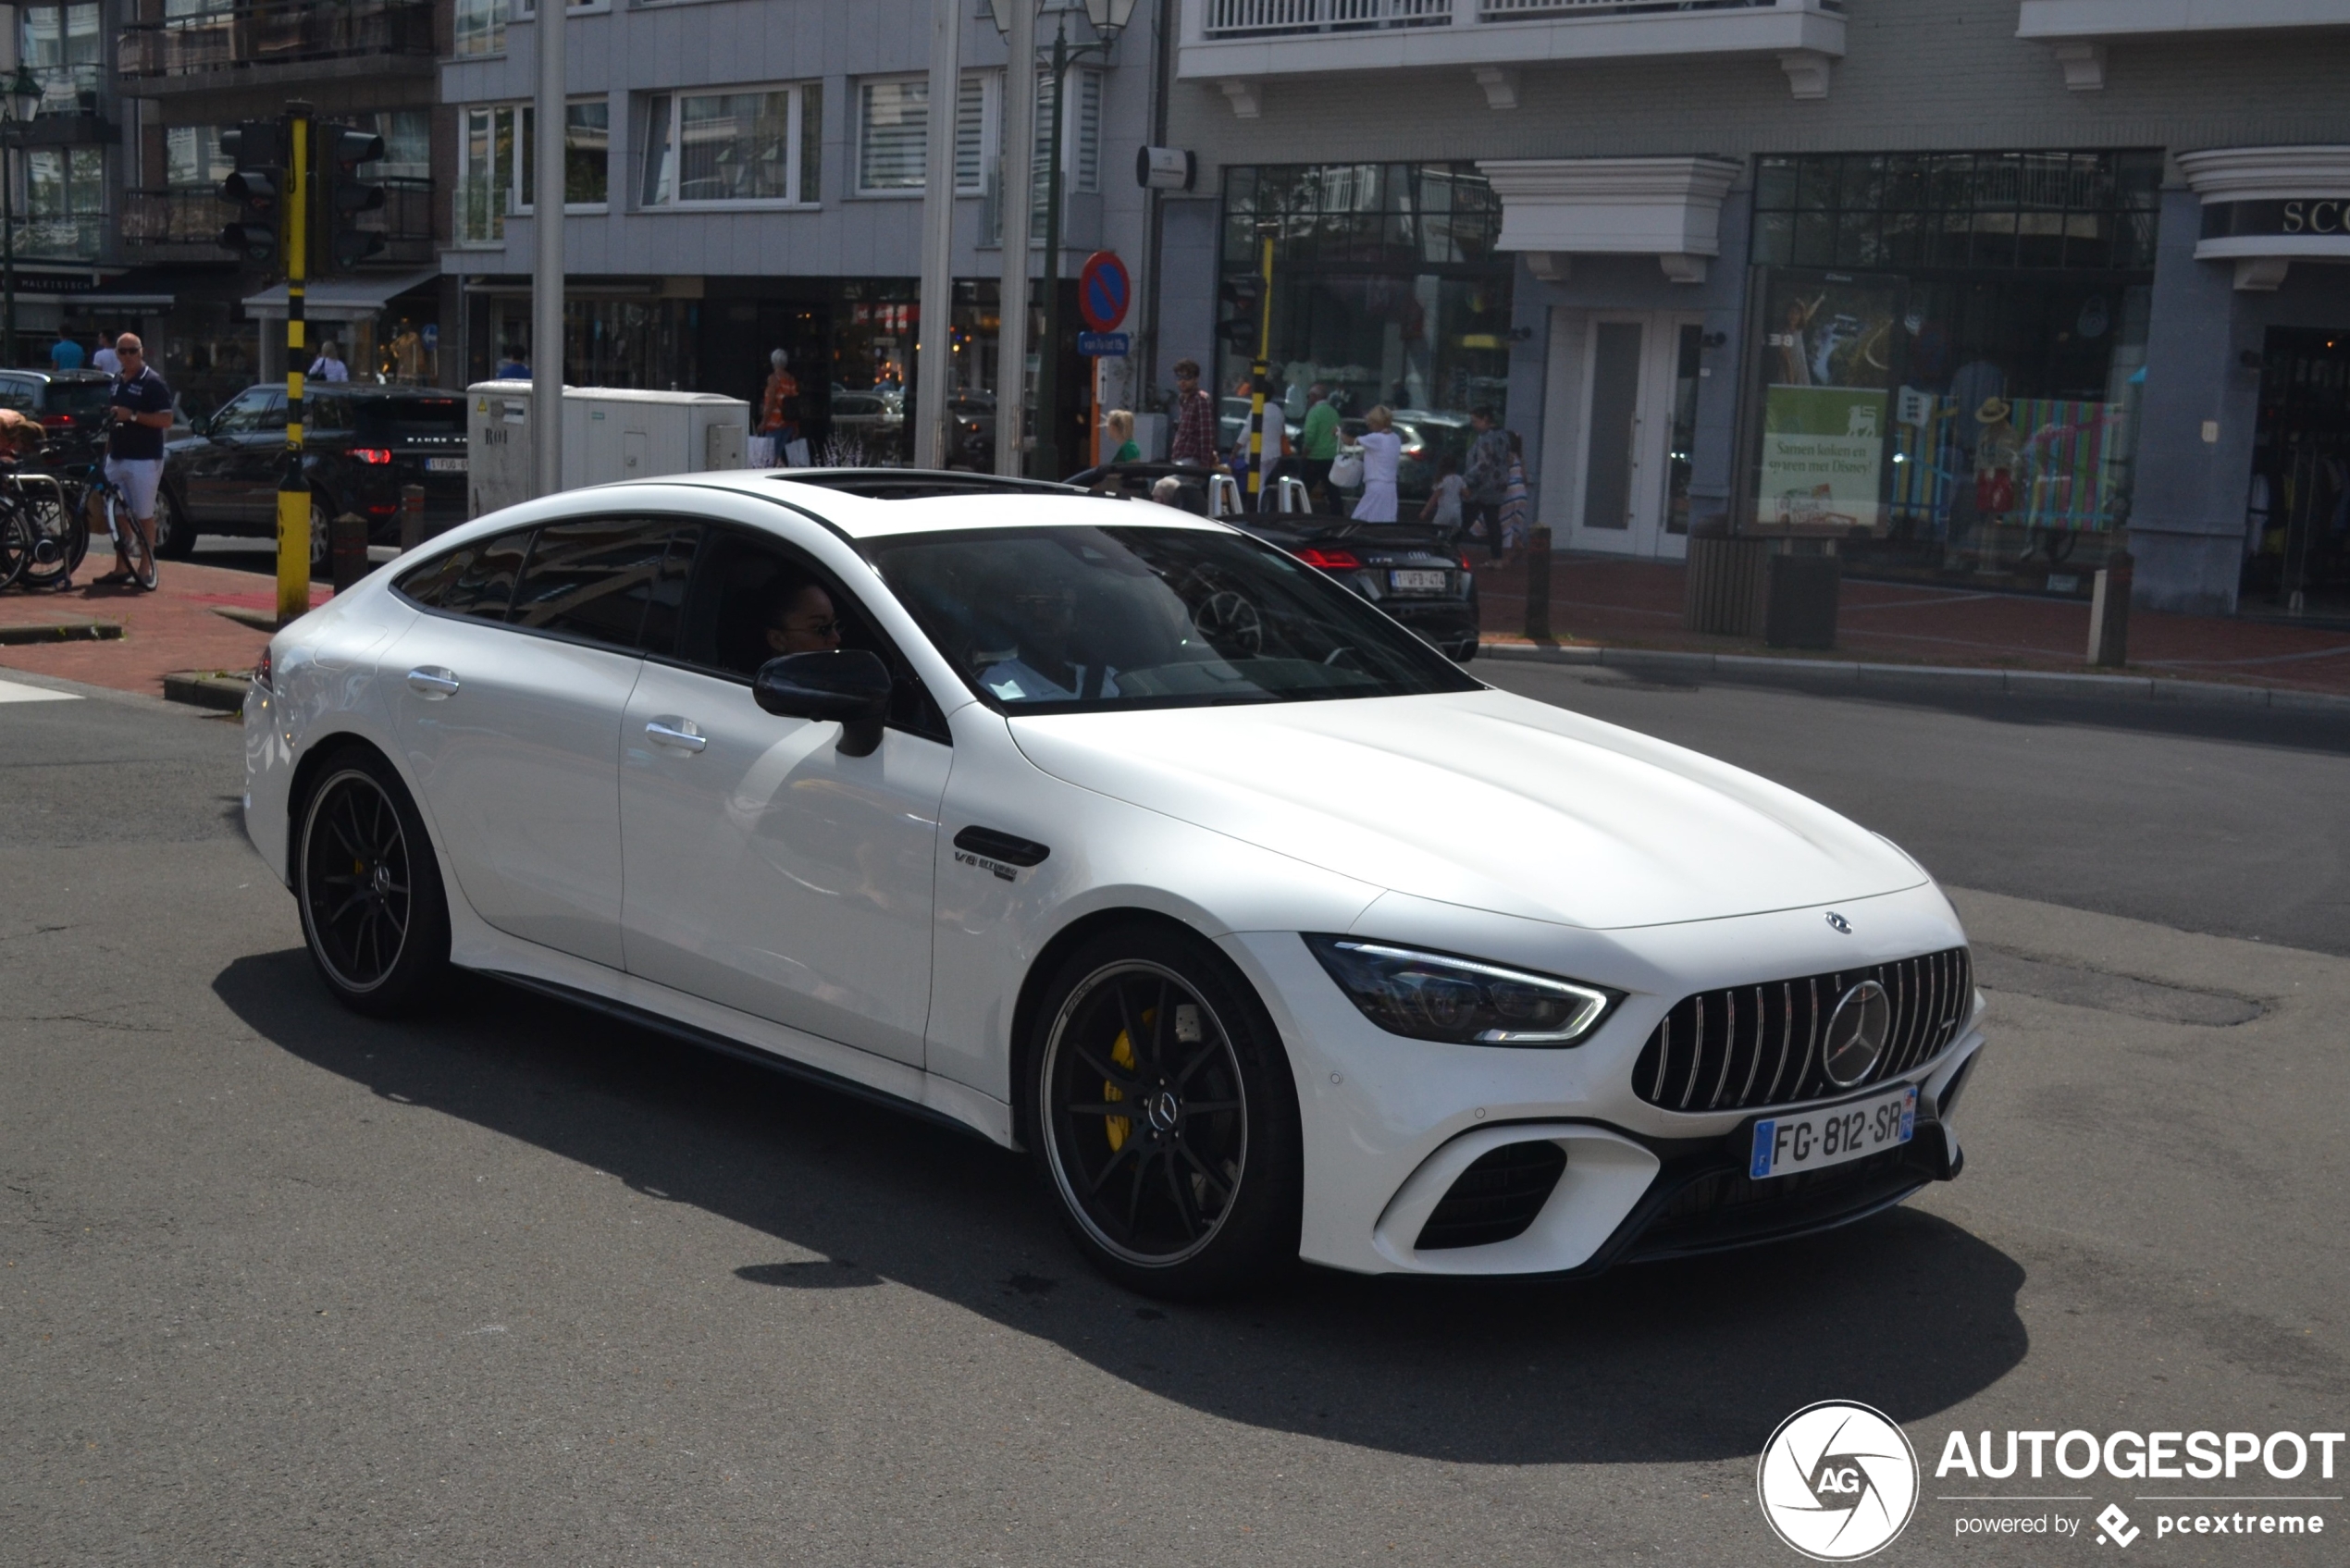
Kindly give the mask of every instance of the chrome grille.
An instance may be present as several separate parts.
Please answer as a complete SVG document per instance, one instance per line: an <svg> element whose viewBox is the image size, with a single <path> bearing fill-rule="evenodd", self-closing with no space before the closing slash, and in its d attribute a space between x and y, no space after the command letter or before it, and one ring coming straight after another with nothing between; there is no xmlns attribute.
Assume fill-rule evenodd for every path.
<svg viewBox="0 0 2350 1568"><path fill-rule="evenodd" d="M1633 1068L1634 1092L1647 1103L1676 1111L1708 1112L1800 1103L1849 1092L1827 1080L1821 1053L1822 1038L1837 1001L1849 987L1869 979L1884 986L1891 1004L1891 1024L1884 1050L1861 1086L1897 1078L1951 1044L1972 1005L1973 988L1969 950L1960 947L1871 967L1703 992L1676 1003L1652 1031Z"/></svg>

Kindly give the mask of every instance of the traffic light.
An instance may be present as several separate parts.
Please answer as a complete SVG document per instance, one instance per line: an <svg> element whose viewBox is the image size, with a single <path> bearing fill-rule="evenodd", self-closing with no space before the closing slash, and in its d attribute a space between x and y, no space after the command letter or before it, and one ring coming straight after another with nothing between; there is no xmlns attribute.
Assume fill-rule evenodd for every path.
<svg viewBox="0 0 2350 1568"><path fill-rule="evenodd" d="M254 263L270 263L278 253L286 194L286 149L284 129L278 121L250 121L221 132L221 152L233 161L233 170L218 187L218 197L237 210L237 220L222 228L216 243Z"/></svg>
<svg viewBox="0 0 2350 1568"><path fill-rule="evenodd" d="M327 187L324 204L328 236L325 255L329 266L345 271L384 250L388 240L380 229L359 227L361 214L380 210L387 204L385 186L361 178L363 166L383 158L385 148L380 135L345 125L320 123L317 140Z"/></svg>
<svg viewBox="0 0 2350 1568"><path fill-rule="evenodd" d="M1221 284L1218 293L1225 315L1218 327L1218 335L1224 340L1244 350L1253 350L1259 340L1263 281L1255 274L1229 276Z"/></svg>

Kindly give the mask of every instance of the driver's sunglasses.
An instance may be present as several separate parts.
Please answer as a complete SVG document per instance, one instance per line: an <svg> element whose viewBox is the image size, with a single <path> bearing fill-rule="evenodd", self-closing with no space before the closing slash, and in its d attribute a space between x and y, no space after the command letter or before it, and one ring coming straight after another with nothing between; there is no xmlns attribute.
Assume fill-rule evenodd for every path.
<svg viewBox="0 0 2350 1568"><path fill-rule="evenodd" d="M813 622L785 621L783 624L785 628L803 630L819 636L833 636L842 635L843 623L836 616Z"/></svg>

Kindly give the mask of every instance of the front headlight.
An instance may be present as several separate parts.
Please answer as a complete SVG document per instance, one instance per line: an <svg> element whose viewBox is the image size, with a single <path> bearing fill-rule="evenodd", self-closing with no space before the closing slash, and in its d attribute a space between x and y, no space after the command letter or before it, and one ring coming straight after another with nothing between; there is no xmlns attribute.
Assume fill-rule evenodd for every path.
<svg viewBox="0 0 2350 1568"><path fill-rule="evenodd" d="M1622 997L1619 993L1555 977L1502 967L1478 960L1348 937L1306 933L1303 940L1340 987L1371 1021L1392 1033L1438 1042L1522 1047L1569 1046L1589 1035Z"/></svg>

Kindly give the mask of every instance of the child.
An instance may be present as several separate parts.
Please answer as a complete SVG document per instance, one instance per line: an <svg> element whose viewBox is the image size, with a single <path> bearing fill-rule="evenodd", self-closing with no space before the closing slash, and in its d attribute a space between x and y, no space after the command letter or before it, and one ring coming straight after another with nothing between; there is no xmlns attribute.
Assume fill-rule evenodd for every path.
<svg viewBox="0 0 2350 1568"><path fill-rule="evenodd" d="M1451 535L1457 535L1462 526L1466 485L1458 471L1458 462L1447 454L1439 460L1439 479L1422 511L1422 522L1432 521L1436 526Z"/></svg>

